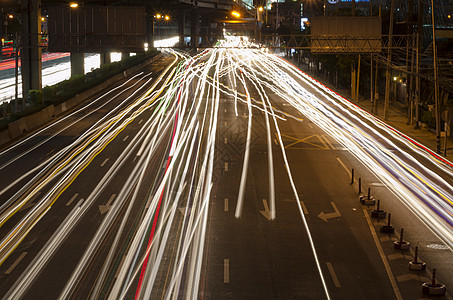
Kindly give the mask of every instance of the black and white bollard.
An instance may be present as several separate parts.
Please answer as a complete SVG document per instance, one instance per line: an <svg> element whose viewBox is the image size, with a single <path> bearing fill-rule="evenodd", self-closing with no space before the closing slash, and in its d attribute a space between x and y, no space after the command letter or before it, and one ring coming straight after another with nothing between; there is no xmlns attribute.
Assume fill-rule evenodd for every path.
<svg viewBox="0 0 453 300"><path fill-rule="evenodd" d="M399 240L394 242L394 249L404 250L408 250L410 247L410 243L408 241L404 241L403 238L404 228L402 228L401 231L400 238Z"/></svg>
<svg viewBox="0 0 453 300"><path fill-rule="evenodd" d="M418 246L416 246L415 249L414 260L409 262L409 269L412 270L417 271L421 271L426 269L426 263L418 261Z"/></svg>
<svg viewBox="0 0 453 300"><path fill-rule="evenodd" d="M436 277L436 269L433 269L432 276L432 281L431 283L427 282L423 283L422 286L422 293L426 295L426 294L431 295L441 296L445 295L446 291L446 286L442 284L436 284L435 275Z"/></svg>
<svg viewBox="0 0 453 300"><path fill-rule="evenodd" d="M377 205L376 209L371 212L371 217L379 219L384 219L386 216L386 212L382 210L380 210L380 200L377 200Z"/></svg>
<svg viewBox="0 0 453 300"><path fill-rule="evenodd" d="M396 229L392 226L391 225L391 213L389 213L388 216L388 221L387 225L384 225L380 227L380 232L385 233L389 233L393 234L395 230Z"/></svg>
<svg viewBox="0 0 453 300"><path fill-rule="evenodd" d="M367 196L361 195L359 197L360 203L363 205L371 206L376 204L376 203L375 199L371 195L371 190L372 189L368 188L368 192Z"/></svg>

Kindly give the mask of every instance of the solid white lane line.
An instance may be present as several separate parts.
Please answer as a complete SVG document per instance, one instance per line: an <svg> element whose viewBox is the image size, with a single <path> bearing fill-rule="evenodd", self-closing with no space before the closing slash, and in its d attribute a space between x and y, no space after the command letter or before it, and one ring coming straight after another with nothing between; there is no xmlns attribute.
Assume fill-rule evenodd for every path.
<svg viewBox="0 0 453 300"><path fill-rule="evenodd" d="M109 158L106 158L100 166L102 167L108 162Z"/></svg>
<svg viewBox="0 0 453 300"><path fill-rule="evenodd" d="M366 208L362 208L364 214L372 235L380 256L385 268L393 289L397 299L402 300L403 298L400 292L394 276L386 256L380 243L373 224Z"/></svg>
<svg viewBox="0 0 453 300"><path fill-rule="evenodd" d="M123 138L123 142L127 140L129 137L129 135L127 135Z"/></svg>
<svg viewBox="0 0 453 300"><path fill-rule="evenodd" d="M342 166L348 174L350 178L352 176L351 172L342 161L339 157L336 158L338 161Z"/></svg>
<svg viewBox="0 0 453 300"><path fill-rule="evenodd" d="M21 261L27 254L27 252L23 252L10 267L11 268L8 268L5 272L6 275L9 275L14 269Z"/></svg>
<svg viewBox="0 0 453 300"><path fill-rule="evenodd" d="M229 259L224 259L224 283L229 283Z"/></svg>
<svg viewBox="0 0 453 300"><path fill-rule="evenodd" d="M341 286L339 282L336 274L331 263L330 262L326 262L327 267L330 273L334 283L335 287L340 288Z"/></svg>
<svg viewBox="0 0 453 300"><path fill-rule="evenodd" d="M71 199L66 203L66 206L70 206L73 201L77 198L79 194L77 193L75 193Z"/></svg>
<svg viewBox="0 0 453 300"><path fill-rule="evenodd" d="M225 162L224 167L225 171L228 171L229 170L228 166L228 162Z"/></svg>
<svg viewBox="0 0 453 300"><path fill-rule="evenodd" d="M224 201L224 211L227 212L229 208L228 207L228 198L225 198Z"/></svg>

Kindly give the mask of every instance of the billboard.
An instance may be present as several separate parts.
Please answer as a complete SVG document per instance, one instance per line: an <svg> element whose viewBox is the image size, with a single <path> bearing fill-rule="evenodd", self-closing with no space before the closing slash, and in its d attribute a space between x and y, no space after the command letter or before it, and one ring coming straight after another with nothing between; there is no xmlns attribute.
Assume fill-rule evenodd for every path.
<svg viewBox="0 0 453 300"><path fill-rule="evenodd" d="M98 53L114 51L123 52L144 52L145 30L145 7L140 7L94 6L92 7L80 7L76 8L64 7L48 7L48 50L51 52L85 52Z"/></svg>
<svg viewBox="0 0 453 300"><path fill-rule="evenodd" d="M311 19L311 39L310 48L312 52L319 53L372 53L381 51L381 34L382 20L378 17L317 17Z"/></svg>

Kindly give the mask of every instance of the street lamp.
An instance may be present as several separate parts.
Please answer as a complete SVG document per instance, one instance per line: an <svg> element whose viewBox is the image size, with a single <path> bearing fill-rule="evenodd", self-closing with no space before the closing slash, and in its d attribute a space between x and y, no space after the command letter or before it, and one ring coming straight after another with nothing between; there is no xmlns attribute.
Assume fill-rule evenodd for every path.
<svg viewBox="0 0 453 300"><path fill-rule="evenodd" d="M170 16L168 15L163 15L160 13L156 13L156 15L154 15L152 23L152 47L154 47L155 28L155 21L158 20L164 20L168 22L170 20Z"/></svg>
<svg viewBox="0 0 453 300"><path fill-rule="evenodd" d="M21 47L19 44L19 35L17 29L16 32L13 48L15 48L15 95L16 111L17 113L17 109L18 89L18 68L19 52ZM13 14L9 14L8 17L10 20L14 19L18 21L21 26L22 22L20 17L15 18ZM25 100L23 97L22 102L23 109L25 109Z"/></svg>
<svg viewBox="0 0 453 300"><path fill-rule="evenodd" d="M231 13L234 17L239 18L241 17L241 14L240 13L236 11L232 11L232 13Z"/></svg>
<svg viewBox="0 0 453 300"><path fill-rule="evenodd" d="M76 2L72 2L68 5L72 8L77 8L78 7L78 3Z"/></svg>

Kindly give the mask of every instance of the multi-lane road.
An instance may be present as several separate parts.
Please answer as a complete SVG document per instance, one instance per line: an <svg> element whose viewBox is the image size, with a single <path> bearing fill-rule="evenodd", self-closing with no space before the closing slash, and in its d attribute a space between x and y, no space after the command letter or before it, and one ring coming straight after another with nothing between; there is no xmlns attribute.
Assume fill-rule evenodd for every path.
<svg viewBox="0 0 453 300"><path fill-rule="evenodd" d="M352 168L362 177L364 186L373 186L373 195L385 199L384 209L392 210L397 227L410 226L408 236L420 246L438 244L443 252L423 254L426 261L447 263L437 266L440 278L447 281L452 268L452 165L337 95L280 58L263 50L242 48L248 41L228 36L218 48L207 50L193 57L178 52L168 51L163 59L85 103L80 107L0 152L0 279L0 294L7 299L105 298L116 299L175 299L180 297L190 299L323 299L393 299L409 295L414 286L401 286L384 248L368 215L368 210L360 205L356 190L350 185Z"/></svg>

